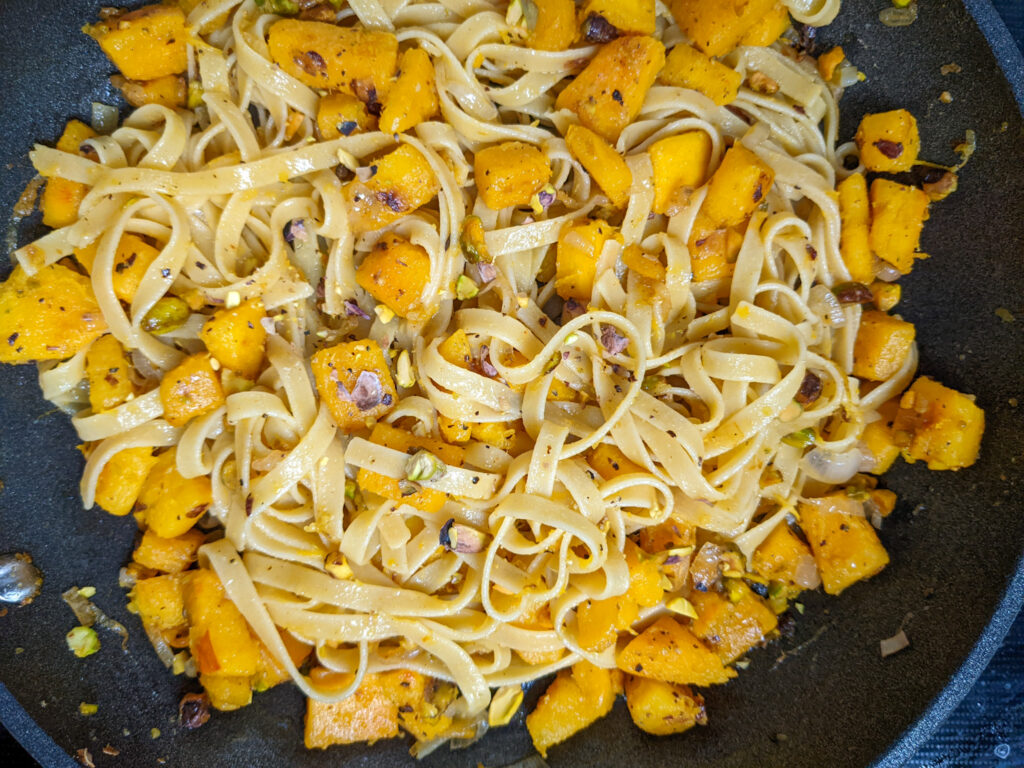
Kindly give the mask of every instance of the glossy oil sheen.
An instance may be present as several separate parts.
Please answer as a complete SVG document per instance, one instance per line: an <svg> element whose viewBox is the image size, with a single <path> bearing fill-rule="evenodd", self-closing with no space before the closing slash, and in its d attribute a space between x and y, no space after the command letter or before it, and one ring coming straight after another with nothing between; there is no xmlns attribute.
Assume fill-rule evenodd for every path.
<svg viewBox="0 0 1024 768"><path fill-rule="evenodd" d="M918 325L922 372L976 396L989 421L980 462L957 475L901 465L885 479L901 500L880 534L894 561L880 576L833 599L810 595L795 637L751 654L752 665L734 683L705 691L711 724L676 738L654 739L634 729L621 702L610 717L549 754L550 766L687 766L815 768L898 764L971 684L1001 639L1024 593L1018 561L1024 547L1022 411L1010 399L1024 399L1024 158L1021 117L1011 89L973 15L984 25L1007 69L1020 77L1020 61L987 2L929 0L913 27L888 30L876 20L881 1L846 0L842 17L819 38L840 43L869 79L848 93L840 139L850 139L860 113L907 106L921 120L925 158L954 163L952 147L969 127L978 135L978 151L962 174L959 193L935 207L922 244L932 256L905 279L901 314ZM256 696L253 707L215 717L195 733L175 725L178 699L197 685L164 671L116 585L118 569L131 555L134 521L81 509L76 485L82 464L69 421L40 398L33 367L0 369L0 552L29 551L46 577L42 593L30 607L10 610L0 621L0 707L4 722L46 766L75 765L60 752L88 746L99 765L153 765L160 756L176 768L207 766L397 766L414 764L401 740L307 754L301 744L303 702L288 685ZM88 119L91 100L117 103L106 78L112 68L78 27L93 18L99 4L68 0L7 0L0 4L0 106L0 209L7 215L32 172L25 156L34 141L54 142L67 115ZM65 647L64 634L76 623L58 594L74 584L96 586L96 603L131 629L129 652L123 655L114 636L101 632L102 651L79 661ZM520 718L466 751L434 753L423 766L501 766L532 751ZM883 661L878 641L904 627L912 648ZM86 719L77 713L80 701L98 704L99 713ZM107 743L122 751L116 760L98 754ZM28 221L20 230L21 243L40 229ZM956 62L962 73L942 77L939 67ZM1019 320L1005 323L995 313L1008 308ZM944 89L955 98L948 106L937 100Z"/></svg>

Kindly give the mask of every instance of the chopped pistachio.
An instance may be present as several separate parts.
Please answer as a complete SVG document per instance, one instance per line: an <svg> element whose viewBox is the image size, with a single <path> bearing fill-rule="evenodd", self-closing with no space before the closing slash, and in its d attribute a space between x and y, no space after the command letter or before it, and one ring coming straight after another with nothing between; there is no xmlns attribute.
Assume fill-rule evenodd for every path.
<svg viewBox="0 0 1024 768"><path fill-rule="evenodd" d="M406 479L413 482L425 480L438 479L444 476L447 470L447 465L431 452L424 450L419 450L409 458L406 464Z"/></svg>
<svg viewBox="0 0 1024 768"><path fill-rule="evenodd" d="M384 324L388 324L395 318L395 312L385 305L379 304L374 307L374 311L380 321Z"/></svg>
<svg viewBox="0 0 1024 768"><path fill-rule="evenodd" d="M143 318L141 325L142 330L157 335L166 334L181 327L187 321L190 314L190 308L185 301L175 296L164 296L155 302Z"/></svg>
<svg viewBox="0 0 1024 768"><path fill-rule="evenodd" d="M815 433L813 428L806 428L783 436L782 441L788 445L799 448L805 448L814 445L816 441Z"/></svg>
<svg viewBox="0 0 1024 768"><path fill-rule="evenodd" d="M344 555L339 552L331 552L325 557L324 566L325 570L333 577L339 579L352 579L353 573Z"/></svg>
<svg viewBox="0 0 1024 768"><path fill-rule="evenodd" d="M346 480L344 493L346 498L351 500L355 500L356 489L356 485L355 481L351 480Z"/></svg>
<svg viewBox="0 0 1024 768"><path fill-rule="evenodd" d="M417 483L403 478L399 480L399 488L401 496L405 497L413 495L421 491L422 487Z"/></svg>
<svg viewBox="0 0 1024 768"><path fill-rule="evenodd" d="M467 262L475 264L480 263L489 263L493 260L486 245L482 220L477 216L469 216L464 220L459 241L460 248Z"/></svg>
<svg viewBox="0 0 1024 768"><path fill-rule="evenodd" d="M407 350L402 350L398 356L396 368L396 380L399 386L403 388L412 388L416 383L416 378L412 363L411 356Z"/></svg>
<svg viewBox="0 0 1024 768"><path fill-rule="evenodd" d="M675 613L694 619L698 619L698 614L694 606L685 598L681 597L677 597L667 603L665 608Z"/></svg>
<svg viewBox="0 0 1024 768"><path fill-rule="evenodd" d="M81 596L87 599L94 597L96 593L96 588L93 586L87 586L79 589L78 592Z"/></svg>
<svg viewBox="0 0 1024 768"><path fill-rule="evenodd" d="M456 297L460 300L464 301L475 297L479 294L479 289L476 283L471 279L464 275L460 275L456 281Z"/></svg>
<svg viewBox="0 0 1024 768"><path fill-rule="evenodd" d="M81 715L86 716L90 716L96 714L98 711L98 705L90 703L82 702L79 705L79 711Z"/></svg>
<svg viewBox="0 0 1024 768"><path fill-rule="evenodd" d="M66 636L66 641L69 649L79 658L84 658L97 652L100 648L100 642L95 630L90 627L79 626L72 629Z"/></svg>

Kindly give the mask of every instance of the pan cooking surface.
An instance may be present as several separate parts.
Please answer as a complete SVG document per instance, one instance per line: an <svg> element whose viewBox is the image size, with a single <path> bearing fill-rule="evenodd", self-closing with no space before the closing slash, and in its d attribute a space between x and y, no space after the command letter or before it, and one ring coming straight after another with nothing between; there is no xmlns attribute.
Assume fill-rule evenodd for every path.
<svg viewBox="0 0 1024 768"><path fill-rule="evenodd" d="M970 686L1010 624L1024 592L1017 561L1024 547L1022 416L1016 398L1024 399L1024 133L1019 108L983 33L961 1L922 2L919 20L910 28L885 29L876 16L889 0L845 0L841 18L818 35L825 44L839 43L869 78L845 97L840 140L850 139L862 112L906 107L920 118L925 158L952 164L952 146L973 128L979 149L962 173L959 192L934 208L922 240L931 257L905 279L901 314L917 325L922 353L921 372L976 396L988 419L982 457L973 468L957 473L930 473L922 466L899 466L884 479L901 500L880 534L894 561L881 575L834 598L810 594L794 637L751 654L752 665L734 683L705 690L711 725L674 738L649 738L632 725L621 701L609 718L549 753L552 767L686 764L718 767L898 765ZM131 521L81 509L77 486L82 463L69 420L40 398L34 367L3 367L0 377L0 552L29 551L45 577L42 593L33 604L0 617L0 684L0 716L46 766L76 764L61 753L88 747L97 765L152 765L160 757L177 768L217 765L274 766L393 766L413 764L403 740L310 753L301 746L303 704L297 691L284 685L256 697L253 707L218 715L196 732L176 725L178 700L197 683L170 676L153 653L136 618L127 613L116 573L131 553L135 531ZM68 116L88 118L91 101L119 103L106 79L113 68L78 27L95 17L99 4L73 0L0 3L0 27L9 32L0 52L4 129L0 134L0 210L9 211L33 173L25 155L34 141L54 142ZM77 622L58 595L69 586L96 586L95 602L131 631L128 653L122 653L116 636L101 632L103 649L87 659L76 659L66 648L63 635ZM519 715L518 727L498 730L464 752L437 751L422 766L505 765L533 751ZM883 661L877 643L904 627L912 647ZM967 1L983 24L997 20L988 3ZM17 233L22 243L40 230L37 221L26 221ZM996 50L1005 57L1018 56L1007 35ZM98 704L98 714L82 717L79 702ZM940 66L960 64L960 74L942 76ZM101 753L108 743L122 752L116 759ZM1008 309L1018 320L1006 323L995 310ZM541 692L536 686L527 696L526 712ZM937 98L947 89L954 98L947 106ZM991 620L984 641L963 665ZM938 695L930 716L919 719Z"/></svg>

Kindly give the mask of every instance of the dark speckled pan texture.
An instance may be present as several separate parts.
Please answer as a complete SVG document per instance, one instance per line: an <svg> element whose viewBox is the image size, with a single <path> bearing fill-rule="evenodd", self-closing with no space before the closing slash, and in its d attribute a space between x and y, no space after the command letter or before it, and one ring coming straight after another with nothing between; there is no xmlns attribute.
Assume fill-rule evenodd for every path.
<svg viewBox="0 0 1024 768"><path fill-rule="evenodd" d="M952 146L973 128L979 148L963 173L958 194L934 207L922 246L933 255L904 280L903 315L918 325L922 371L960 390L975 393L989 420L981 460L968 471L930 474L923 466L900 466L886 478L901 500L881 535L894 561L879 577L850 589L840 599L809 598L795 637L751 654L752 664L735 682L706 691L711 724L676 738L654 739L634 729L622 704L605 720L549 754L552 767L703 765L715 768L835 768L899 765L970 687L1002 639L1024 597L1020 559L1024 546L1024 435L1024 311L1024 129L1018 100L1024 91L1021 57L987 0L926 0L914 26L893 30L878 23L878 13L890 0L846 0L839 21L819 34L825 43L839 43L869 77L844 100L843 141L851 137L860 114L905 106L921 120L925 158L954 163ZM0 368L0 552L29 551L45 575L44 591L30 607L10 610L0 623L0 718L45 767L74 765L67 754L88 746L98 766L155 766L159 757L175 768L223 766L396 766L413 764L402 741L307 754L301 744L303 702L297 691L281 685L238 713L219 715L195 733L175 725L177 702L190 683L170 676L154 655L115 582L135 537L133 521L82 510L76 489L82 463L68 418L52 411L39 394L33 367ZM9 212L32 172L25 155L35 141L53 142L67 116L88 117L91 101L115 102L106 78L111 66L78 27L95 16L101 3L78 0L4 0L0 6L0 210ZM69 654L63 640L74 619L58 595L73 584L96 586L95 602L133 630L127 655L109 638L100 653L81 661ZM502 766L530 754L530 742L521 720L462 752L439 751L422 763L426 766ZM912 647L883 661L877 643L903 626ZM77 713L80 701L98 703L99 713L86 719ZM956 62L963 71L943 77L940 66ZM17 233L22 243L34 234L30 221ZM1010 324L995 314L1001 307L1019 318ZM117 759L100 753L106 743L121 750ZM938 98L947 89L954 99L946 106Z"/></svg>

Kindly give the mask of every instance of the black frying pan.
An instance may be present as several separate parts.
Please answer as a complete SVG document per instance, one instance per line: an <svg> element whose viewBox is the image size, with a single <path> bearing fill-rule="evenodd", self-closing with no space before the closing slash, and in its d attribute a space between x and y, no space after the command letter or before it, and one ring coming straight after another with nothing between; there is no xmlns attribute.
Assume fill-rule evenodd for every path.
<svg viewBox="0 0 1024 768"><path fill-rule="evenodd" d="M632 726L621 702L611 716L549 754L551 766L677 765L809 768L901 764L970 687L998 646L1024 598L1024 509L1024 424L1014 398L1024 398L1024 130L1019 105L1024 99L1024 62L987 0L925 0L914 26L889 30L876 19L889 0L845 0L843 14L820 38L841 45L869 77L844 99L843 139L851 136L860 113L906 106L921 119L926 158L953 163L952 145L971 127L978 135L978 148L954 197L936 206L924 234L924 248L934 255L904 280L903 314L917 324L922 353L921 370L953 387L976 394L989 420L980 462L961 473L930 473L922 466L900 466L885 479L901 500L881 535L894 560L880 576L833 599L810 595L795 637L753 653L751 667L733 683L705 691L711 724L675 738L650 738ZM308 753L302 748L302 697L287 685L256 696L254 705L233 714L218 714L198 731L186 732L176 724L177 700L196 683L171 677L156 658L116 583L118 568L128 559L135 534L133 521L81 509L76 485L82 464L69 421L40 398L33 367L0 369L0 551L30 551L46 577L42 593L31 606L10 610L0 624L0 719L45 766L74 765L66 754L87 746L98 766L153 765L162 757L170 766L375 766L411 764L402 741ZM112 68L79 27L96 16L100 3L81 0L7 0L0 4L0 210L9 211L32 173L25 156L34 141L54 141L68 115L88 118L90 101L117 102L106 78ZM76 623L58 594L75 584L96 586L95 601L132 631L127 655L107 633L100 653L80 661L67 652L63 635ZM494 732L468 751L434 753L423 766L507 764L532 752L521 717L516 726ZM912 648L883 661L877 643L904 626ZM22 243L40 228L27 221L17 233ZM98 703L98 715L81 717L78 704ZM1019 320L1008 324L995 314L997 308L1009 309ZM940 66L956 62L962 73L942 77ZM120 750L118 758L101 753L107 743ZM937 100L945 89L955 98L949 106Z"/></svg>

